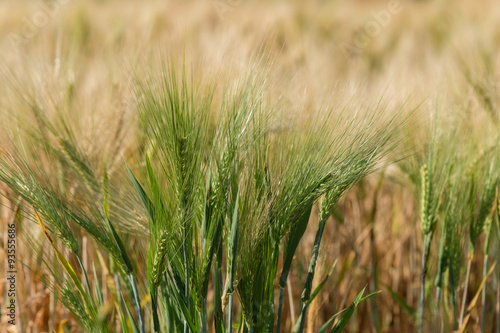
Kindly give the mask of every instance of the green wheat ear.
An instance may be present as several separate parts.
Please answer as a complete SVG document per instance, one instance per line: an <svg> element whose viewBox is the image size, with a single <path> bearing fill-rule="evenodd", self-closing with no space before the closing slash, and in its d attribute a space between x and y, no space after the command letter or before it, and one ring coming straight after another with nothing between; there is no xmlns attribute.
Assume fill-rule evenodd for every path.
<svg viewBox="0 0 500 333"><path fill-rule="evenodd" d="M476 223L474 230L475 236L479 235L483 230L486 227L487 221L491 213L491 211L495 203L496 193L496 189L497 185L495 181L488 181L488 184L487 184L481 199L481 203Z"/></svg>
<svg viewBox="0 0 500 333"><path fill-rule="evenodd" d="M423 235L428 235L432 232L433 228L432 205L432 185L430 180L429 171L426 163L421 167L421 197L420 201L421 223L421 227Z"/></svg>

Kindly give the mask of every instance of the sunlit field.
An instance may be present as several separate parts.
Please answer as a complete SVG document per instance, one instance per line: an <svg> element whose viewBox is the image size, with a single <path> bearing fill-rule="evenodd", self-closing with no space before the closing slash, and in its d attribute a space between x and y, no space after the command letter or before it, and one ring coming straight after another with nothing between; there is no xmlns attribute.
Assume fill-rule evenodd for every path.
<svg viewBox="0 0 500 333"><path fill-rule="evenodd" d="M500 3L493 1L376 0L352 1L259 1L5 0L0 3L0 247L1 332L131 332L249 332L500 332L500 135Z"/></svg>

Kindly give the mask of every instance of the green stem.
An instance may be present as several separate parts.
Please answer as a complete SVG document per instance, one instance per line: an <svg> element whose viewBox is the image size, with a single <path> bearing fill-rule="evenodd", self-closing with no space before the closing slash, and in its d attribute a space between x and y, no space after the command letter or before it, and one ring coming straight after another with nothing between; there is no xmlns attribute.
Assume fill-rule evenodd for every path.
<svg viewBox="0 0 500 333"><path fill-rule="evenodd" d="M482 306L480 323L481 333L485 332L484 331L485 324L486 304L486 291L487 285L485 282L485 284L482 291ZM488 254L486 254L484 258L483 267L483 280L486 279L488 267Z"/></svg>
<svg viewBox="0 0 500 333"><path fill-rule="evenodd" d="M436 325L439 325L439 332L443 332L444 327L441 316L440 300L441 298L441 287L437 286L436 289L436 293L434 319L436 323Z"/></svg>
<svg viewBox="0 0 500 333"><path fill-rule="evenodd" d="M183 252L184 262L185 270L184 268L185 278L185 300L188 311L190 311L189 292L189 269L188 264L187 243L187 235L186 226L184 226L183 231ZM191 332L188 325L186 320L184 320L184 333L189 333Z"/></svg>
<svg viewBox="0 0 500 333"><path fill-rule="evenodd" d="M76 254L77 259L80 266L82 270L83 277L84 277L88 294L89 297L94 307L96 306L92 295L90 284L88 278L83 262L78 254Z"/></svg>
<svg viewBox="0 0 500 333"><path fill-rule="evenodd" d="M377 262L375 245L374 226L373 220L370 230L370 241L371 263L372 267L370 276L369 287L369 293L375 293L377 288ZM376 297L370 297L370 305L372 317L373 324L375 328L375 332L379 332L378 315L377 308Z"/></svg>
<svg viewBox="0 0 500 333"><path fill-rule="evenodd" d="M429 252L431 241L431 235L424 235L424 242L422 250L421 270L420 293L418 309L418 332L421 333L423 332L423 323L425 307L425 286L427 270L427 264Z"/></svg>
<svg viewBox="0 0 500 333"><path fill-rule="evenodd" d="M283 302L284 288L282 287L280 287L280 291L279 302L277 320L276 329L276 333L279 333L280 331L281 322L282 308Z"/></svg>
<svg viewBox="0 0 500 333"><path fill-rule="evenodd" d="M452 322L453 320L452 326L453 330L459 329L458 328L458 324L456 320L456 298L457 298L455 289L452 289L450 292L451 304Z"/></svg>
<svg viewBox="0 0 500 333"><path fill-rule="evenodd" d="M484 254L485 254L483 262L483 279L484 281L487 277L488 266L489 252L490 245L492 230L492 225L495 220L495 215L492 215L492 220L487 229L486 227L486 240L484 248ZM482 291L482 308L481 312L480 325L481 333L483 333L485 327L486 305L486 297L487 285L486 280ZM496 213L493 210L492 214Z"/></svg>
<svg viewBox="0 0 500 333"><path fill-rule="evenodd" d="M299 325L299 331L297 332L302 332L304 328L305 321L304 319L306 315L307 311L308 303L303 303L302 306L301 314L299 320L300 320Z"/></svg>
<svg viewBox="0 0 500 333"><path fill-rule="evenodd" d="M233 295L231 294L229 294L228 315L227 324L227 331L228 333L232 333L232 318L233 300Z"/></svg>
<svg viewBox="0 0 500 333"><path fill-rule="evenodd" d="M375 235L375 221L378 205L378 199L379 193L386 173L382 172L377 183L373 197L372 206L372 210L370 216L370 241L371 263L372 267L370 277L370 282L369 289L370 293L376 292L377 287L377 283L378 269L376 252ZM370 300L370 304L373 324L376 332L380 331L378 316L376 297L372 297Z"/></svg>
<svg viewBox="0 0 500 333"><path fill-rule="evenodd" d="M203 303L203 306L201 314L201 328L200 332L203 333L207 333L207 302L206 297Z"/></svg>
<svg viewBox="0 0 500 333"><path fill-rule="evenodd" d="M441 291L441 287L438 286L436 289L436 298L435 302L436 310L436 316L438 315L440 311L440 307Z"/></svg>
<svg viewBox="0 0 500 333"><path fill-rule="evenodd" d="M132 273L129 273L128 276L132 289L135 306L136 313L138 318L139 329L141 330L141 333L145 333L144 322L143 314L142 313L142 309L136 283L135 279Z"/></svg>
<svg viewBox="0 0 500 333"><path fill-rule="evenodd" d="M473 255L469 255L469 257L466 274L464 290L463 294L461 310L459 320L459 327L462 327L463 319L465 315L465 313L467 298L468 286L470 278L471 267L473 259Z"/></svg>
<svg viewBox="0 0 500 333"><path fill-rule="evenodd" d="M118 303L120 308L120 312L123 313L125 313L121 299L120 294L121 296L121 291L119 277L118 273L115 273L114 275L116 287L116 292L118 296Z"/></svg>
<svg viewBox="0 0 500 333"><path fill-rule="evenodd" d="M305 318L311 294L313 278L314 278L316 264L319 253L319 250L324 229L326 222L328 218L325 218L320 221L316 235L311 256L311 258L306 281L302 295L302 313L300 317L299 328L298 332L302 332L304 327L305 322Z"/></svg>
<svg viewBox="0 0 500 333"><path fill-rule="evenodd" d="M224 333L223 326L222 300L221 302L222 295L222 287L223 283L222 276L222 247L220 247L217 253L216 268L214 272L214 281L213 285L214 289L214 324L216 333Z"/></svg>
<svg viewBox="0 0 500 333"><path fill-rule="evenodd" d="M439 321L441 307L440 309L440 303L443 281L443 277L446 269L446 265L448 261L448 255L445 251L445 245L444 245L446 237L446 214L443 219L441 235L440 240L439 250L438 263L436 277L434 283L436 287L436 294L434 314L435 318Z"/></svg>
<svg viewBox="0 0 500 333"><path fill-rule="evenodd" d="M158 314L157 310L158 306L158 289L156 286L153 291L152 291L150 295L151 297L151 303L153 319L154 331L155 332L157 333L161 331L160 327Z"/></svg>

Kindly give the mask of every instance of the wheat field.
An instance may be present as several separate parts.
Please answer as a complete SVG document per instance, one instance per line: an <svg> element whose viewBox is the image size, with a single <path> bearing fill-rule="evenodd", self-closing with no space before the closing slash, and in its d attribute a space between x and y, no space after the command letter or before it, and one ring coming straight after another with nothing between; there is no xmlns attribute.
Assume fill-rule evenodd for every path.
<svg viewBox="0 0 500 333"><path fill-rule="evenodd" d="M500 332L500 135L500 3L493 0L410 0L264 1L219 0L194 1L124 0L5 0L0 2L0 251L0 332L136 332Z"/></svg>

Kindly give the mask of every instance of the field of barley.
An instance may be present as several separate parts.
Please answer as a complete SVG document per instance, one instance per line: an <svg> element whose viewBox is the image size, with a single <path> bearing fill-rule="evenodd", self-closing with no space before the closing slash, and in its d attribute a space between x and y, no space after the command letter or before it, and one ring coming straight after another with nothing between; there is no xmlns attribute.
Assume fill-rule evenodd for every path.
<svg viewBox="0 0 500 333"><path fill-rule="evenodd" d="M197 333L324 332L500 332L500 2L493 0L336 0L332 1L152 0L2 0L0 10L0 333L120 332L127 333L172 332Z"/></svg>

